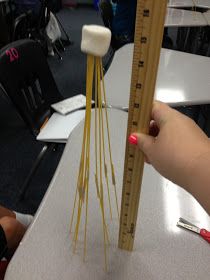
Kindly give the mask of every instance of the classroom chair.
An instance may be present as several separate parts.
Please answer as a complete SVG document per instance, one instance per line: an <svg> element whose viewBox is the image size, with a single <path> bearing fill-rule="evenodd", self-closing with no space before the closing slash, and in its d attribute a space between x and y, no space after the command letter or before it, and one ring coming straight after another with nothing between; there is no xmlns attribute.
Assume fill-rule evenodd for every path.
<svg viewBox="0 0 210 280"><path fill-rule="evenodd" d="M100 13L105 26L111 30L112 28L112 23L113 15L112 6L110 2L111 1L105 0L100 0L98 4L99 11Z"/></svg>
<svg viewBox="0 0 210 280"><path fill-rule="evenodd" d="M31 12L30 10L22 14L16 18L14 20L13 26L12 28L11 41L14 41L22 39L30 38L31 34Z"/></svg>
<svg viewBox="0 0 210 280"><path fill-rule="evenodd" d="M5 93L11 100L20 115L36 139L36 137L41 129L50 117L52 113L51 108L51 104L62 100L63 98L59 92L49 67L45 56L39 43L28 39L24 39L11 43L0 50L0 83ZM21 189L20 197L23 199L27 188L32 178L42 159L48 150L54 149L56 143L45 143L34 164Z"/></svg>

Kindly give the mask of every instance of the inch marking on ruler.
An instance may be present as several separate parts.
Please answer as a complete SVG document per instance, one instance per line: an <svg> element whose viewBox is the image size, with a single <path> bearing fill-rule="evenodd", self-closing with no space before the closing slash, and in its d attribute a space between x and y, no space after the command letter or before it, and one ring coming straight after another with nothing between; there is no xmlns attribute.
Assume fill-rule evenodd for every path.
<svg viewBox="0 0 210 280"><path fill-rule="evenodd" d="M134 50L131 85L129 107L127 138L133 132L139 132L148 133L151 110L154 96L156 78L162 41L167 0L138 0L136 18L136 25L134 45ZM120 222L119 239L118 244L119 248L131 251L133 249L138 211L141 186L144 164L144 154L127 142L126 147L124 169L123 185Z"/></svg>

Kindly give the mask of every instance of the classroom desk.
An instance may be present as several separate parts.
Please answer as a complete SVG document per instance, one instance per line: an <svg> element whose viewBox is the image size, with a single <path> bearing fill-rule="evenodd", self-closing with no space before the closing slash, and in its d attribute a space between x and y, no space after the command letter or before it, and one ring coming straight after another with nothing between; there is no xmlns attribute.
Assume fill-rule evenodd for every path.
<svg viewBox="0 0 210 280"><path fill-rule="evenodd" d="M210 26L210 10L204 13L203 14L206 20L207 20L208 26Z"/></svg>
<svg viewBox="0 0 210 280"><path fill-rule="evenodd" d="M72 210L78 170L82 139L83 126L79 125L73 132L68 142L58 167L46 194L37 212L33 223L28 230L9 265L6 275L4 280L82 280L96 279L101 280L135 280L139 279L156 280L175 280L186 279L195 280L199 279L209 280L210 268L210 245L199 236L185 230L177 228L176 224L180 216L190 220L200 226L210 229L210 218L194 198L182 189L162 177L150 166L146 165L144 173L137 230L134 249L132 253L117 249L118 231L118 220L114 210L114 218L111 222L106 208L108 226L111 244L108 251L108 260L109 272L104 272L103 247L101 217L94 182L94 155L91 159L88 232L87 261L83 264L82 249L82 242L79 243L77 253L73 255L69 233L70 215ZM109 113L110 120L110 130L118 193L120 200L123 172L124 156L127 122L127 112L112 109ZM92 125L91 138L94 139L94 118L92 118ZM91 141L91 154L94 154L94 141ZM114 199L112 190L111 198Z"/></svg>
<svg viewBox="0 0 210 280"><path fill-rule="evenodd" d="M165 21L165 27L198 27L207 26L207 22L205 18L202 13L194 11L185 10L179 9L167 8L167 11Z"/></svg>
<svg viewBox="0 0 210 280"><path fill-rule="evenodd" d="M171 106L176 106L193 105L206 104L210 103L210 58L171 50L166 49L162 49L161 54L155 93L155 99L168 103ZM133 44L127 44L116 52L111 65L106 74L105 79L107 99L107 104L120 108L127 108L129 103L131 76L133 49Z"/></svg>
<svg viewBox="0 0 210 280"><path fill-rule="evenodd" d="M194 5L193 0L169 0L167 6L170 8L189 8L194 7Z"/></svg>
<svg viewBox="0 0 210 280"><path fill-rule="evenodd" d="M195 4L195 7L206 9L210 9L210 0L193 0Z"/></svg>

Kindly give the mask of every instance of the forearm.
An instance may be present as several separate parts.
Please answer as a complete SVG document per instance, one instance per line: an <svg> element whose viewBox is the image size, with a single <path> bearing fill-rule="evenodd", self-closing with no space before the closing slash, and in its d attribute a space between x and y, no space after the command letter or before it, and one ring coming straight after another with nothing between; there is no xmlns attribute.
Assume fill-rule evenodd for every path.
<svg viewBox="0 0 210 280"><path fill-rule="evenodd" d="M210 141L209 141L207 150L199 158L195 159L191 166L190 171L188 175L188 179L186 181L184 188L193 195L204 208L208 213L210 216Z"/></svg>

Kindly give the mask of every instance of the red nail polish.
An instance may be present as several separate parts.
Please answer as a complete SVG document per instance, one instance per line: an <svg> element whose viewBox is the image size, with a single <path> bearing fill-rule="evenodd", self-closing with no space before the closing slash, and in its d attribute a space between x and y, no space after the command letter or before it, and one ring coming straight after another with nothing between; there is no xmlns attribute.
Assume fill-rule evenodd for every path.
<svg viewBox="0 0 210 280"><path fill-rule="evenodd" d="M134 135L130 135L128 139L130 144L137 145L138 144L138 140L136 136Z"/></svg>

